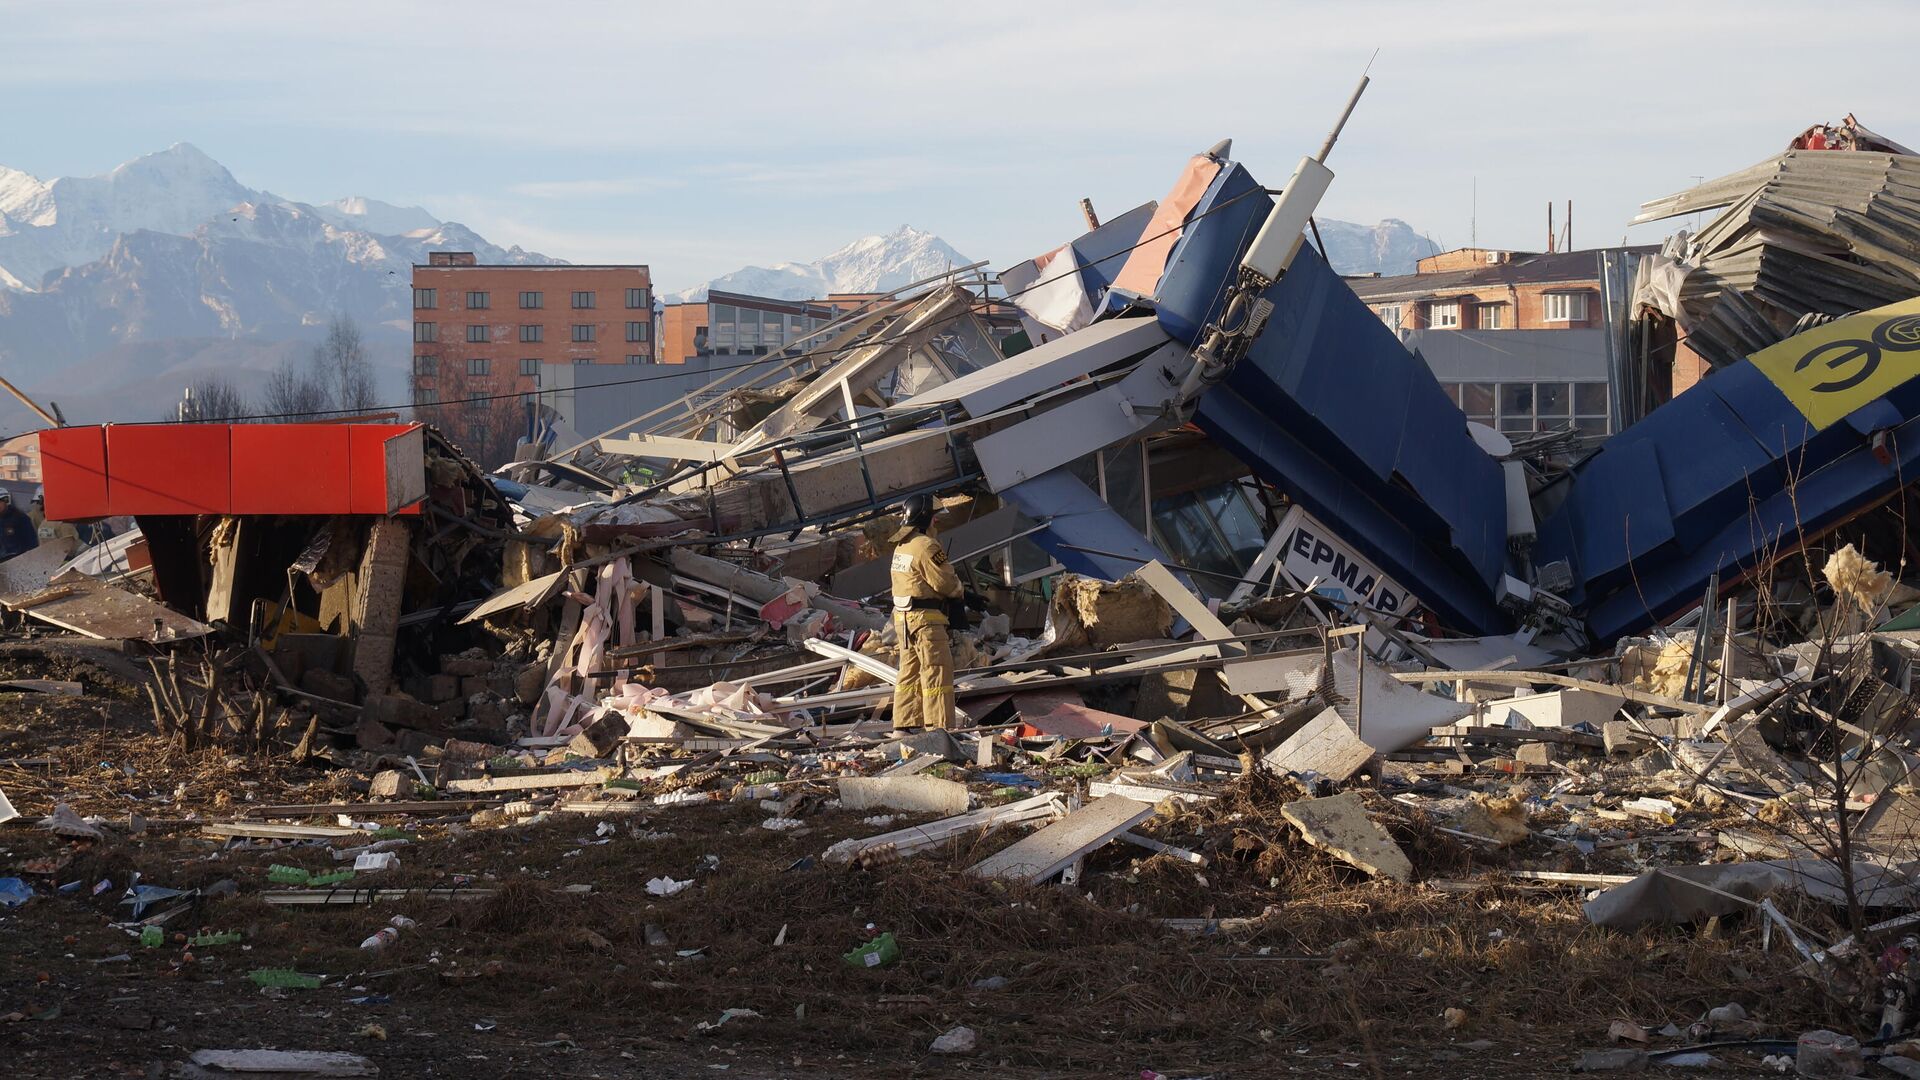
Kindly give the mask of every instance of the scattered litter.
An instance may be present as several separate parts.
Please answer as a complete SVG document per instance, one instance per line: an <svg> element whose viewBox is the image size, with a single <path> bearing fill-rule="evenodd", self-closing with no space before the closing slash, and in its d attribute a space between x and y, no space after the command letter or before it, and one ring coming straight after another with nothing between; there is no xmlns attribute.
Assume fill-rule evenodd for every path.
<svg viewBox="0 0 1920 1080"><path fill-rule="evenodd" d="M888 966L898 961L902 955L900 947L891 932L886 932L843 955L843 959L851 966L863 968L872 968Z"/></svg>
<svg viewBox="0 0 1920 1080"><path fill-rule="evenodd" d="M703 1021L695 1025L695 1030L701 1032L717 1029L736 1019L762 1019L762 1014L754 1010L745 1008L729 1008L724 1010L718 1019L713 1021Z"/></svg>
<svg viewBox="0 0 1920 1080"><path fill-rule="evenodd" d="M977 1047L977 1035L973 1028L962 1026L956 1026L934 1039L929 1049L932 1053L945 1055L973 1053Z"/></svg>

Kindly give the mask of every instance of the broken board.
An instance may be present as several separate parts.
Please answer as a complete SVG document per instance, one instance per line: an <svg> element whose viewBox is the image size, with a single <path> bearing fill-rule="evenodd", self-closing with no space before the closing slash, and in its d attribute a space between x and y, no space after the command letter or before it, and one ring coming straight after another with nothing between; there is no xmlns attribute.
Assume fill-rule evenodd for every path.
<svg viewBox="0 0 1920 1080"><path fill-rule="evenodd" d="M211 632L211 627L140 595L88 578L76 575L36 595L0 598L0 606L24 613L33 619L92 638L173 641L202 637Z"/></svg>
<svg viewBox="0 0 1920 1080"><path fill-rule="evenodd" d="M1333 797L1297 800L1282 806L1282 813L1296 827L1307 842L1370 874L1388 877L1403 883L1410 881L1412 869L1408 858L1382 826L1369 817L1358 792L1347 792Z"/></svg>
<svg viewBox="0 0 1920 1080"><path fill-rule="evenodd" d="M1334 709L1327 708L1266 754L1263 760L1273 769L1299 774L1316 774L1335 781L1344 781L1362 769L1376 753L1375 749L1359 739Z"/></svg>
<svg viewBox="0 0 1920 1080"><path fill-rule="evenodd" d="M839 780L839 792L842 805L849 810L863 810L881 807L909 812L926 812L950 815L965 813L968 808L969 796L965 784L930 776L904 775L905 776L851 777Z"/></svg>
<svg viewBox="0 0 1920 1080"><path fill-rule="evenodd" d="M1098 800L981 861L969 870L972 875L1039 883L1059 873L1077 860L1151 817L1155 811L1152 805L1117 796L1109 796Z"/></svg>
<svg viewBox="0 0 1920 1080"><path fill-rule="evenodd" d="M1246 647L1238 642L1227 640L1233 637L1231 630L1215 616L1209 607L1187 588L1165 567L1156 560L1141 566L1134 574L1163 598L1181 619L1185 620L1200 638L1215 643L1225 655L1241 656L1246 654Z"/></svg>
<svg viewBox="0 0 1920 1080"><path fill-rule="evenodd" d="M369 1077L379 1075L379 1070L370 1059L352 1053L324 1051L290 1051L251 1049L201 1050L194 1053L184 1069L173 1075L189 1077L249 1077L265 1080L282 1077Z"/></svg>

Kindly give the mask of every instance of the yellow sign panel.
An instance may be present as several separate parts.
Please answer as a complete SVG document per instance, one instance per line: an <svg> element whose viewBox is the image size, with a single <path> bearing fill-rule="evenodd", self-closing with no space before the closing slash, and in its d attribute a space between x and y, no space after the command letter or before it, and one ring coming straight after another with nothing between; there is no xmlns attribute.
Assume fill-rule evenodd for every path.
<svg viewBox="0 0 1920 1080"><path fill-rule="evenodd" d="M1920 297L1835 320L1755 353L1749 359L1818 430L1827 427L1920 374Z"/></svg>

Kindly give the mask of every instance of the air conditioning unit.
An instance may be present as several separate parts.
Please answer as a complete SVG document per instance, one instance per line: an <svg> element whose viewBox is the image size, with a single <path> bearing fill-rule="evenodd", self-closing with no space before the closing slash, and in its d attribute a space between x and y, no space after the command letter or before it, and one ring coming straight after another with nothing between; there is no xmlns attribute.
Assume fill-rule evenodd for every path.
<svg viewBox="0 0 1920 1080"><path fill-rule="evenodd" d="M1485 262L1489 265L1495 265L1501 262L1501 253L1497 251L1489 251L1485 253Z"/></svg>

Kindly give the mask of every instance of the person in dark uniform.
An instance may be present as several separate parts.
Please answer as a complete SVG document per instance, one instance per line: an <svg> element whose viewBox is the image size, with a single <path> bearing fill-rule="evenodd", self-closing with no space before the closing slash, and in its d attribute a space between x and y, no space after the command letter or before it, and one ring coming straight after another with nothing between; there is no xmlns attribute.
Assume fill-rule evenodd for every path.
<svg viewBox="0 0 1920 1080"><path fill-rule="evenodd" d="M9 559L32 550L40 544L38 530L30 516L14 505L10 492L0 486L0 560Z"/></svg>

